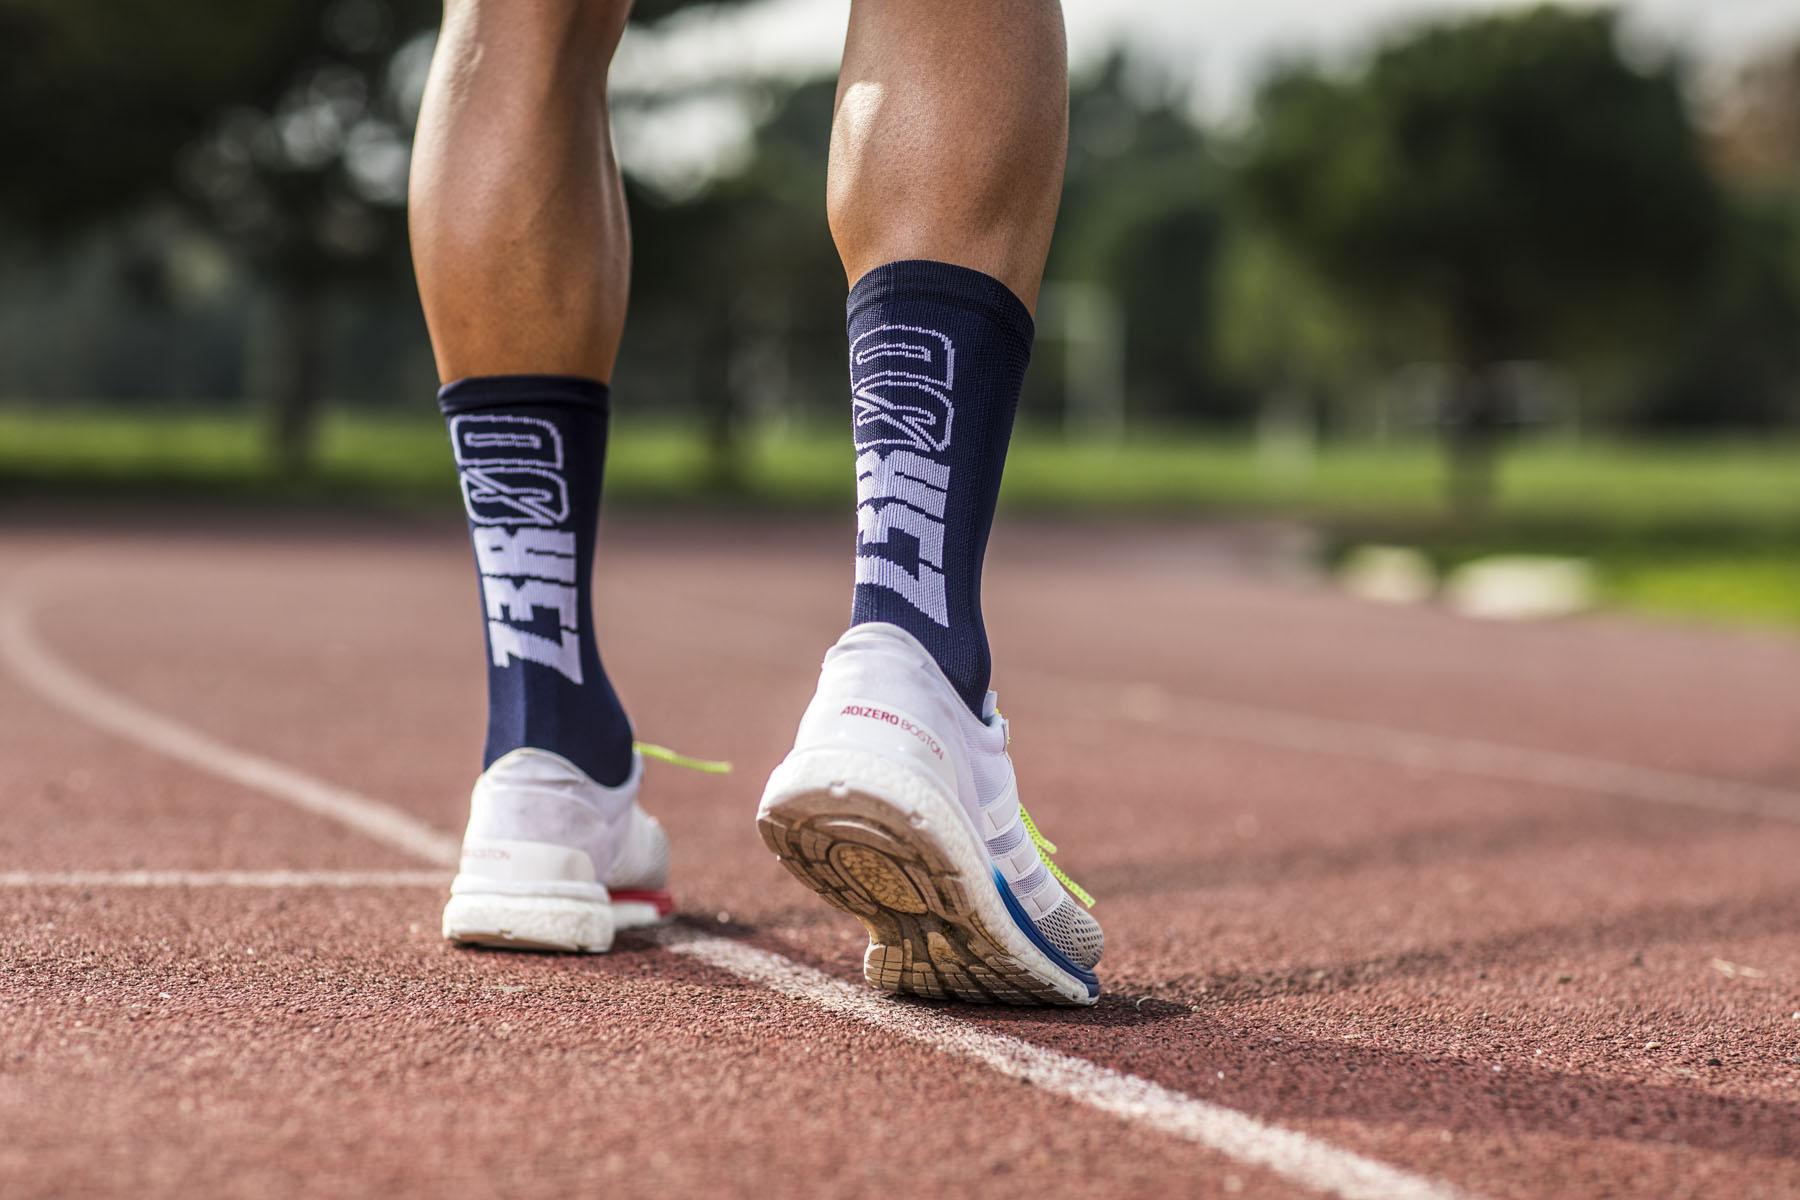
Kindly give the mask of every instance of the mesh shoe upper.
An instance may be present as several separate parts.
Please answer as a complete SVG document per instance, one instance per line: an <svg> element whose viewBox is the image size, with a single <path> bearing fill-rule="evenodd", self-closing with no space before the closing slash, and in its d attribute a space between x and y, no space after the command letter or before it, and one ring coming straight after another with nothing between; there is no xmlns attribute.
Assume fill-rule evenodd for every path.
<svg viewBox="0 0 1800 1200"><path fill-rule="evenodd" d="M1075 903L1073 899L1065 896L1063 903L1045 915L1036 918L1035 923L1046 938L1070 960L1090 970L1094 969L1103 954L1105 940L1102 928L1093 916Z"/></svg>

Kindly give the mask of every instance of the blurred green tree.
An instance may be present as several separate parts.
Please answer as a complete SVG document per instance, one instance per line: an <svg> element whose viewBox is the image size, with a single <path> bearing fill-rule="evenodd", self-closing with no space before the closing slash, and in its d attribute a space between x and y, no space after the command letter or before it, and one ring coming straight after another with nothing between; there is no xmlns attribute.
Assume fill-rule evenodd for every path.
<svg viewBox="0 0 1800 1200"><path fill-rule="evenodd" d="M413 105L436 7L425 0L267 0L250 6L203 0L174 9L140 0L3 0L0 62L11 113L31 115L0 125L0 151L29 168L11 173L0 195L0 221L38 235L71 234L156 204L178 209L187 224L216 239L257 277L268 300L253 371L269 412L272 450L283 469L300 470L309 451L318 407L326 300L332 287L397 278Z"/></svg>
<svg viewBox="0 0 1800 1200"><path fill-rule="evenodd" d="M1134 418L1217 418L1238 413L1243 396L1224 382L1213 335L1219 296L1213 284L1226 232L1222 171L1181 90L1151 66L1117 51L1071 82L1069 159L1057 229L1046 274L1048 280L1100 284L1117 300L1124 321L1127 406Z"/></svg>
<svg viewBox="0 0 1800 1200"><path fill-rule="evenodd" d="M1711 149L1728 189L1732 216L1722 272L1689 336L1676 344L1670 372L1652 394L1644 418L1658 425L1686 427L1729 425L1767 428L1800 417L1800 158L1800 43L1749 62L1715 100L1710 127Z"/></svg>
<svg viewBox="0 0 1800 1200"><path fill-rule="evenodd" d="M221 105L176 156L176 190L187 212L256 272L269 302L259 329L255 389L267 403L272 452L283 471L298 472L308 463L319 408L326 314L334 290L406 286L404 208L412 126L430 48L435 6L422 0L334 0L294 31L287 60L252 97Z"/></svg>
<svg viewBox="0 0 1800 1200"><path fill-rule="evenodd" d="M1621 54L1615 13L1546 6L1428 26L1389 44L1357 75L1339 78L1311 66L1290 67L1271 78L1260 93L1240 179L1259 219L1350 303L1405 328L1411 343L1458 365L1462 379L1444 414L1453 504L1466 514L1485 506L1506 409L1495 366L1513 359L1594 355L1669 327L1713 269L1723 213L1673 65L1635 66Z"/></svg>
<svg viewBox="0 0 1800 1200"><path fill-rule="evenodd" d="M13 165L0 175L0 228L34 240L75 234L157 204L178 209L190 225L216 239L255 274L269 303L254 368L269 413L272 450L283 469L300 470L307 461L319 406L326 307L334 290L407 290L403 205L413 123L440 8L429 0L260 0L254 4L193 0L174 6L142 0L0 0L0 160ZM633 19L652 22L694 5L692 0L639 0Z"/></svg>
<svg viewBox="0 0 1800 1200"><path fill-rule="evenodd" d="M822 402L841 420L844 390L843 303L847 285L826 225L825 180L835 80L750 85L742 99L759 115L744 162L690 195L670 196L641 185L631 188L636 263L631 326L620 361L621 391L699 408L710 434L717 486L732 487L731 471L744 460L736 441L752 420L780 422ZM1125 317L1130 403L1134 416L1221 416L1238 396L1219 381L1211 330L1217 298L1211 280L1223 223L1218 169L1179 93L1118 54L1073 82L1070 160L1048 278L1101 284L1117 299ZM1057 397L1058 358L1043 347L1032 372L1030 410L1039 417Z"/></svg>
<svg viewBox="0 0 1800 1200"><path fill-rule="evenodd" d="M1217 337L1221 365L1263 390L1263 407L1282 406L1316 417L1332 397L1369 370L1371 330L1363 329L1339 301L1275 239L1240 223L1228 241L1216 279L1218 316Z"/></svg>
<svg viewBox="0 0 1800 1200"><path fill-rule="evenodd" d="M317 19L315 5L275 0L249 5L223 0L191 0L177 9L143 0L0 0L0 160L10 165L0 176L0 223L41 238L77 231L86 223L123 213L172 182L175 158L223 105L256 97L271 76L287 74L293 38Z"/></svg>
<svg viewBox="0 0 1800 1200"><path fill-rule="evenodd" d="M836 80L822 79L756 89L743 101L760 112L747 158L740 168L712 180L694 197L671 199L640 187L632 195L634 249L633 328L621 359L630 369L649 361L684 364L690 373L685 383L706 427L712 484L727 491L741 483L742 439L753 419L776 425L792 415L796 395L842 395L845 277L826 223L825 194L828 143Z"/></svg>

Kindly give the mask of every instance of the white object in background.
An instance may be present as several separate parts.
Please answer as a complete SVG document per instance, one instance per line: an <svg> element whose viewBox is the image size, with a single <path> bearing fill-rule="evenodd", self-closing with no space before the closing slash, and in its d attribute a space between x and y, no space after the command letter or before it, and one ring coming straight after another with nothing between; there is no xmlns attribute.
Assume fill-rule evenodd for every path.
<svg viewBox="0 0 1800 1200"><path fill-rule="evenodd" d="M1304 390L1295 386L1274 390L1265 396L1259 409L1256 428L1256 455L1259 474L1266 480L1278 484L1304 483L1314 475L1317 459L1318 429L1317 416Z"/></svg>
<svg viewBox="0 0 1800 1200"><path fill-rule="evenodd" d="M1467 617L1498 620L1534 620L1571 616L1595 607L1597 587L1591 566L1582 559L1528 556L1498 556L1470 562L1450 573L1444 592L1451 609Z"/></svg>
<svg viewBox="0 0 1800 1200"><path fill-rule="evenodd" d="M1339 586L1348 594L1367 601L1390 604L1420 604L1431 600L1437 588L1436 573L1429 559L1422 552L1408 547L1369 545L1352 550L1341 565L1337 574Z"/></svg>
<svg viewBox="0 0 1800 1200"><path fill-rule="evenodd" d="M1122 305L1111 290L1102 285L1078 281L1045 282L1040 291L1036 323L1039 342L1060 337L1065 350L1065 432L1071 439L1093 444L1117 444L1125 433L1126 370L1125 363L1126 320Z"/></svg>

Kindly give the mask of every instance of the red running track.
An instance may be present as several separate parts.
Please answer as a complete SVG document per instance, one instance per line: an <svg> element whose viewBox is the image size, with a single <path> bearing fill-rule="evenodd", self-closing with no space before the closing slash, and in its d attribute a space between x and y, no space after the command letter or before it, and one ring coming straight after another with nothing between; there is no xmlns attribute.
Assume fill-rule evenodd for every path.
<svg viewBox="0 0 1800 1200"><path fill-rule="evenodd" d="M78 719L15 670L0 682L0 1195L283 1195L853 1194L1316 1195L1365 1159L1436 1196L1789 1196L1800 1180L1800 642L1604 620L1505 627L1373 606L1221 565L1212 538L1188 531L1010 527L997 535L987 583L1000 690L1028 800L1074 876L1098 895L1109 939L1102 1004L1087 1012L990 1011L885 1000L869 1019L638 938L591 959L453 951L435 936L446 876L416 855ZM0 532L0 590L38 651L141 710L455 834L477 762L482 676L474 580L456 530L269 532ZM654 767L646 799L675 838L683 937L710 938L832 980L856 981L862 931L796 886L759 845L751 820L762 777L779 757L849 602L845 529L637 519L608 528L599 583L603 652L644 738L739 764L725 780ZM945 1047L970 1030L1118 1071L1262 1130L1235 1152L1059 1091L1036 1058L1011 1074ZM1277 1132L1326 1164L1314 1173L1256 1155ZM353 872L275 888L219 872ZM951 1029L919 1041L880 1023L887 1013Z"/></svg>

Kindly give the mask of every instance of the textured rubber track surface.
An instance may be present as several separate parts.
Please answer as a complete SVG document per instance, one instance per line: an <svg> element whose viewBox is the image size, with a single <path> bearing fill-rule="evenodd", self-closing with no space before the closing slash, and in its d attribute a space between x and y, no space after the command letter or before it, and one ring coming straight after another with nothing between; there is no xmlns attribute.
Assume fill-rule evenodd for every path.
<svg viewBox="0 0 1800 1200"><path fill-rule="evenodd" d="M864 955L864 980L874 988L938 999L952 998L977 1003L1070 1005L1073 1001L1041 980L1009 952L982 920L971 891L976 886L994 887L987 879L968 879L930 830L918 828L881 796L843 788L818 798L835 810L829 814L786 819L779 813L758 818L762 839L794 876L833 906L855 917L869 931L870 943Z"/></svg>
<svg viewBox="0 0 1800 1200"><path fill-rule="evenodd" d="M877 1001L1073 1056L1482 1197L1792 1197L1800 1178L1800 639L1603 618L1518 628L1355 604L1314 586L1245 573L1234 537L1177 528L1000 527L985 582L1000 690L1026 798L1071 874L1097 894L1109 941L1099 1004L1080 1010L957 1005L868 994L860 977L866 930L795 883L752 830L757 790L785 750L848 600L843 527L609 522L597 582L606 663L644 738L738 764L725 780L652 767L645 801L671 831L683 930L712 933L829 975ZM436 922L449 886L406 883L427 861L84 724L0 671L0 1196L688 1195L1316 1195L1284 1175L932 1049L624 933L608 955L509 954L444 946ZM425 530L341 525L121 531L0 525L0 588L48 563L34 625L43 644L88 679L213 738L386 803L453 839L479 758L483 666L466 534L454 516ZM1731 812L1699 778L1756 786L1766 808ZM305 886L238 886L223 872L313 879Z"/></svg>

